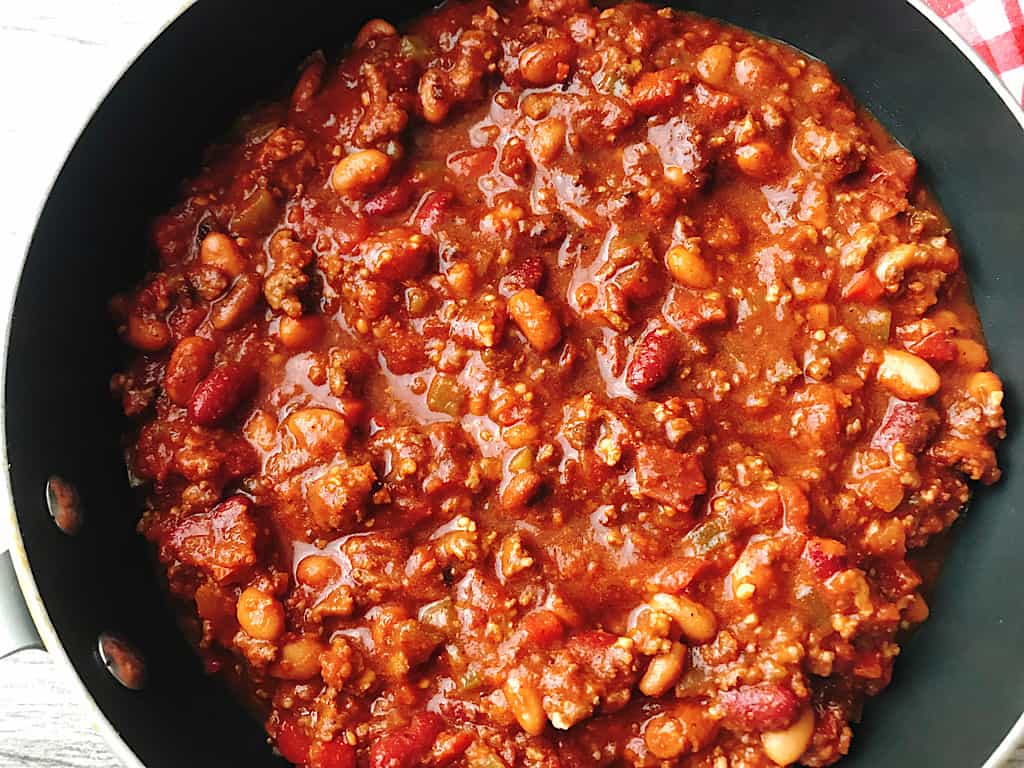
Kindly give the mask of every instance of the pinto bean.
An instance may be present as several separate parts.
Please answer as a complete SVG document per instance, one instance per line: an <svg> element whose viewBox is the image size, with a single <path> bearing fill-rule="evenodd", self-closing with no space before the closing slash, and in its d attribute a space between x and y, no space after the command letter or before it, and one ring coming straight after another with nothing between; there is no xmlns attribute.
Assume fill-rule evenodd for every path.
<svg viewBox="0 0 1024 768"><path fill-rule="evenodd" d="M422 113L427 122L433 124L439 124L444 121L454 102L451 83L446 73L439 69L431 67L420 78L418 89Z"/></svg>
<svg viewBox="0 0 1024 768"><path fill-rule="evenodd" d="M902 281L908 270L919 268L937 269L947 273L955 270L959 265L959 255L948 243L945 237L939 237L917 244L897 244L883 251L878 257L873 268L875 275L889 293L898 293Z"/></svg>
<svg viewBox="0 0 1024 768"><path fill-rule="evenodd" d="M337 561L325 555L308 555L299 562L296 571L296 579L302 584L319 589L323 588L340 576L341 568Z"/></svg>
<svg viewBox="0 0 1024 768"><path fill-rule="evenodd" d="M565 143L566 127L564 120L558 117L549 117L538 123L534 128L529 144L530 154L534 162L543 165L551 162L562 152Z"/></svg>
<svg viewBox="0 0 1024 768"><path fill-rule="evenodd" d="M768 731L761 734L762 745L766 755L779 766L788 766L796 762L809 746L815 727L815 718L813 708L807 706L794 723L785 729L777 731Z"/></svg>
<svg viewBox="0 0 1024 768"><path fill-rule="evenodd" d="M384 19L376 18L366 22L357 34L354 44L354 48L361 48L366 46L370 42L378 38L393 37L398 35L396 28L390 23Z"/></svg>
<svg viewBox="0 0 1024 768"><path fill-rule="evenodd" d="M941 378L932 366L922 358L905 351L893 349L886 349L883 354L883 361L878 369L877 375L878 381L898 398L912 401L921 400L935 394L941 386Z"/></svg>
<svg viewBox="0 0 1024 768"><path fill-rule="evenodd" d="M278 336L286 348L294 350L310 348L316 344L324 333L324 323L321 315L304 315L297 318L285 316L280 319L278 329Z"/></svg>
<svg viewBox="0 0 1024 768"><path fill-rule="evenodd" d="M519 56L519 69L524 79L532 85L544 87L563 81L568 77L576 54L576 45L568 38L551 38L531 45L524 49Z"/></svg>
<svg viewBox="0 0 1024 768"><path fill-rule="evenodd" d="M988 353L984 345L971 339L958 338L951 341L956 356L957 364L967 370L983 370L989 363Z"/></svg>
<svg viewBox="0 0 1024 768"><path fill-rule="evenodd" d="M245 273L238 277L234 284L225 296L215 304L211 310L210 319L215 329L224 331L237 329L247 318L251 310L255 308L262 294L260 277L254 273Z"/></svg>
<svg viewBox="0 0 1024 768"><path fill-rule="evenodd" d="M320 656L326 650L324 644L315 638L301 637L295 640L285 643L281 648L280 657L270 668L270 673L275 677L288 680L299 681L309 680L319 675L321 669Z"/></svg>
<svg viewBox="0 0 1024 768"><path fill-rule="evenodd" d="M237 619L242 629L250 636L262 640L276 640L285 630L285 613L282 604L271 595L264 591L254 587L248 587L240 594L237 604L236 611Z"/></svg>
<svg viewBox="0 0 1024 768"><path fill-rule="evenodd" d="M302 112L308 109L312 104L316 95L320 89L326 64L322 55L315 55L303 71L293 89L290 102L292 111Z"/></svg>
<svg viewBox="0 0 1024 768"><path fill-rule="evenodd" d="M703 605L691 599L681 595L673 595L666 593L657 593L649 599L649 604L652 609L661 611L671 616L678 626L683 636L692 643L698 645L706 643L713 639L717 632L717 621L714 613Z"/></svg>
<svg viewBox="0 0 1024 768"><path fill-rule="evenodd" d="M136 308L129 314L124 335L125 341L137 349L150 352L155 352L167 346L171 340L171 333L165 321L157 315Z"/></svg>
<svg viewBox="0 0 1024 768"><path fill-rule="evenodd" d="M714 283L714 274L701 253L700 239L696 238L690 238L671 247L666 251L665 260L669 272L676 281L685 286L696 289L703 289L710 288Z"/></svg>
<svg viewBox="0 0 1024 768"><path fill-rule="evenodd" d="M205 265L215 267L232 278L236 278L245 270L246 261L236 243L230 236L219 232L211 232L203 240L200 247L199 261Z"/></svg>
<svg viewBox="0 0 1024 768"><path fill-rule="evenodd" d="M721 87L728 79L732 71L733 53L732 49L727 45L719 43L704 49L697 59L696 68L698 74L705 82L716 87Z"/></svg>
<svg viewBox="0 0 1024 768"><path fill-rule="evenodd" d="M533 736L538 736L543 732L547 722L547 718L543 709L541 695L537 688L522 675L514 671L509 676L503 688L506 699L517 721L524 731Z"/></svg>
<svg viewBox="0 0 1024 768"><path fill-rule="evenodd" d="M683 670L687 649L682 643L674 642L669 652L654 657L650 663L638 686L643 695L654 697L660 696L669 690L679 678Z"/></svg>
<svg viewBox="0 0 1024 768"><path fill-rule="evenodd" d="M523 289L511 296L508 302L508 310L511 317L526 337L530 344L539 352L547 352L554 348L561 339L561 329L557 319L544 298L532 289Z"/></svg>
<svg viewBox="0 0 1024 768"><path fill-rule="evenodd" d="M357 195L381 184L387 177L391 169L391 159L380 150L368 149L354 152L341 159L334 167L331 177L332 188L341 195Z"/></svg>
<svg viewBox="0 0 1024 768"><path fill-rule="evenodd" d="M540 487L542 480L541 476L533 471L528 470L512 475L501 494L501 502L503 507L507 509L516 509L527 505L537 493Z"/></svg>
<svg viewBox="0 0 1024 768"><path fill-rule="evenodd" d="M715 721L707 714L706 707L692 701L682 701L671 706L668 710L653 717L644 724L643 733L645 744L654 756L668 761L686 753L695 753L704 749L713 742L718 733L718 727Z"/></svg>
<svg viewBox="0 0 1024 768"><path fill-rule="evenodd" d="M164 388L172 402L181 406L187 406L197 386L209 372L213 362L215 347L211 341L199 337L191 336L183 339L177 344L170 357L164 376Z"/></svg>
<svg viewBox="0 0 1024 768"><path fill-rule="evenodd" d="M764 87L769 87L777 83L781 78L781 73L777 65L766 57L755 48L751 47L740 52L734 67L734 71L737 82L742 86L749 88Z"/></svg>
<svg viewBox="0 0 1024 768"><path fill-rule="evenodd" d="M991 371L982 371L970 375L966 382L966 390L982 405L1000 406L1004 396L1003 385L999 377Z"/></svg>
<svg viewBox="0 0 1024 768"><path fill-rule="evenodd" d="M744 174L757 178L763 178L769 176L774 172L777 160L776 152L768 142L761 140L756 140L736 147L735 158L737 166Z"/></svg>

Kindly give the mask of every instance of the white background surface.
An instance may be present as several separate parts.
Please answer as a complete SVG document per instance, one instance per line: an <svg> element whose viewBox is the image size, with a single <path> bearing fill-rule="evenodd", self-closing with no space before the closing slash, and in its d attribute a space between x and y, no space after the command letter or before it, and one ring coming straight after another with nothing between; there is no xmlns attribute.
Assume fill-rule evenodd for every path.
<svg viewBox="0 0 1024 768"><path fill-rule="evenodd" d="M92 110L132 58L184 4L179 0L4 0L0 5L0 291L0 333L6 334L5 324L18 270L39 207L69 148ZM0 767L63 768L114 768L118 763L92 728L73 691L44 653L31 652L0 661ZM1024 749L1018 751L1015 768L1024 768ZM6 548L6 532L0 531L0 551Z"/></svg>

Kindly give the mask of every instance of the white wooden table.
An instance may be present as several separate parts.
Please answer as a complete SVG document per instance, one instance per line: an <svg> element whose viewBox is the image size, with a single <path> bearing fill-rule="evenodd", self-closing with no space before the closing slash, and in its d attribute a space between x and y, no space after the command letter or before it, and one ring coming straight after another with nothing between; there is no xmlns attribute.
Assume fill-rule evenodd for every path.
<svg viewBox="0 0 1024 768"><path fill-rule="evenodd" d="M0 197L0 322L5 323L15 284L15 275L37 212L65 154L98 101L132 58L183 5L182 0L14 0L0 3L0 168L3 172ZM117 761L90 724L72 689L43 652L30 652L0 661L0 766L14 768L115 768ZM1024 768L1024 749L1020 749L1011 768ZM0 532L0 551L6 548L5 532Z"/></svg>

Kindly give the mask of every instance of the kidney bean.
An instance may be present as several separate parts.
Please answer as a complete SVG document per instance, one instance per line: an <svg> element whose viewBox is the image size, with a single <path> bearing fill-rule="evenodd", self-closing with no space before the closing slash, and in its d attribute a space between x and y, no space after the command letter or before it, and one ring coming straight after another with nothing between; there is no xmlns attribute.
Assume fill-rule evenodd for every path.
<svg viewBox="0 0 1024 768"><path fill-rule="evenodd" d="M447 159L447 166L458 178L477 178L491 171L497 156L497 152L494 147L484 147L452 153Z"/></svg>
<svg viewBox="0 0 1024 768"><path fill-rule="evenodd" d="M369 754L370 768L416 768L431 748L436 738L443 728L444 722L438 715L430 712L421 712L416 714L405 728L390 731L381 736L372 746Z"/></svg>
<svg viewBox="0 0 1024 768"><path fill-rule="evenodd" d="M234 363L225 363L216 368L196 387L189 404L189 412L193 421L202 426L208 426L218 423L232 413L253 391L258 381L258 377L253 369Z"/></svg>
<svg viewBox="0 0 1024 768"><path fill-rule="evenodd" d="M212 325L219 330L233 330L242 324L251 310L257 305L261 295L261 278L254 273L244 273L238 279L224 298L217 302L211 310L210 317Z"/></svg>
<svg viewBox="0 0 1024 768"><path fill-rule="evenodd" d="M544 276L544 265L541 259L537 257L528 257L510 269L499 281L499 291L503 296L508 297L524 289L536 290L540 285Z"/></svg>
<svg viewBox="0 0 1024 768"><path fill-rule="evenodd" d="M927 334L917 341L905 341L904 346L909 352L930 362L947 363L953 361L957 356L957 348L944 329Z"/></svg>
<svg viewBox="0 0 1024 768"><path fill-rule="evenodd" d="M276 740L277 749L285 759L296 765L305 764L308 758L312 739L306 735L296 721L287 721L279 728Z"/></svg>
<svg viewBox="0 0 1024 768"><path fill-rule="evenodd" d="M889 452L897 442L903 443L906 450L915 454L924 448L939 420L937 412L920 402L909 402L894 398L890 398L884 418L871 439L871 447Z"/></svg>
<svg viewBox="0 0 1024 768"><path fill-rule="evenodd" d="M648 391L664 381L671 373L678 360L679 352L677 340L672 331L665 328L655 328L644 335L637 343L626 371L626 383L633 390L639 392Z"/></svg>
<svg viewBox="0 0 1024 768"><path fill-rule="evenodd" d="M453 200L453 196L450 192L432 191L424 197L414 217L413 226L426 235L431 235L439 224L442 216Z"/></svg>
<svg viewBox="0 0 1024 768"><path fill-rule="evenodd" d="M173 350L164 375L164 388L172 402L181 406L188 405L193 393L201 380L208 374L213 363L215 347L211 341L191 335L181 340Z"/></svg>
<svg viewBox="0 0 1024 768"><path fill-rule="evenodd" d="M777 684L764 683L723 691L719 694L718 703L724 714L722 724L726 727L741 732L779 730L792 723L800 706L800 702L792 691Z"/></svg>
<svg viewBox="0 0 1024 768"><path fill-rule="evenodd" d="M872 182L891 182L895 185L897 194L903 195L910 186L917 172L917 161L910 153L903 149L897 148L876 156L870 157L867 164Z"/></svg>
<svg viewBox="0 0 1024 768"><path fill-rule="evenodd" d="M433 765L437 768L445 768L450 765L465 753L475 740L474 734L466 731L449 731L444 733L437 739L432 753Z"/></svg>
<svg viewBox="0 0 1024 768"><path fill-rule="evenodd" d="M318 747L314 747L311 752L309 763L310 768L356 768L356 752L354 747L341 741L336 740L329 742L323 743Z"/></svg>
<svg viewBox="0 0 1024 768"><path fill-rule="evenodd" d="M396 184L382 190L367 200L363 205L363 212L370 216L386 216L399 212L408 206L413 190L410 180L403 179Z"/></svg>
<svg viewBox="0 0 1024 768"><path fill-rule="evenodd" d="M825 581L836 573L847 568L846 548L839 542L832 539L823 539L815 538L809 540L804 548L803 557L812 573L819 579Z"/></svg>

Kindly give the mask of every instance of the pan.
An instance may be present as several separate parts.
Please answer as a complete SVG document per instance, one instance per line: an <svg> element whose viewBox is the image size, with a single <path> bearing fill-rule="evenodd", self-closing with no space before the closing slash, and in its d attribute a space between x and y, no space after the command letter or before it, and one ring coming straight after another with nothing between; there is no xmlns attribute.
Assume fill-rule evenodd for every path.
<svg viewBox="0 0 1024 768"><path fill-rule="evenodd" d="M227 130L236 114L283 89L310 50L338 51L371 16L398 20L426 10L429 4L391 0L337 2L197 0L163 31L127 70L94 114L70 153L39 217L22 270L6 342L3 441L13 508L11 550L0 559L0 654L43 645L74 681L112 748L127 767L284 766L267 746L262 729L215 680L205 676L174 622L143 541L134 531L140 507L128 482L119 437L125 426L107 384L119 363L119 344L107 312L107 297L139 280L150 263L147 238L149 220L171 203L180 180L197 171L204 146ZM1006 382L1009 438L1001 448L1004 481L977 494L965 518L955 526L955 543L932 601L932 618L905 646L889 691L868 705L845 768L992 768L1007 757L1024 727L1024 668L1019 652L1024 630L1024 560L1018 552L1024 537L1024 430L1016 417L1024 374L1021 297L1024 282L1024 113L970 49L921 3L898 0L693 0L686 7L788 42L824 60L895 136L911 149L961 239L965 262L989 342L993 367ZM63 478L76 495L80 516L58 527L49 511L57 499L51 477ZM118 637L138 651L136 675L125 680L124 660L99 638Z"/></svg>

